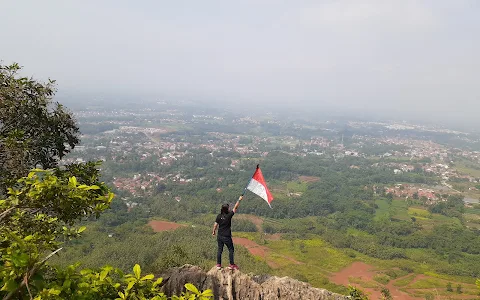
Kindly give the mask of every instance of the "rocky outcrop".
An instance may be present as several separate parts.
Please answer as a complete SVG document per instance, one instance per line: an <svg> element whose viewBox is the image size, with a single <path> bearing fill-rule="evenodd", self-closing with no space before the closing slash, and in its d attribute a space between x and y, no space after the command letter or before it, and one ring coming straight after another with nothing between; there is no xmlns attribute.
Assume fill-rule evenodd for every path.
<svg viewBox="0 0 480 300"><path fill-rule="evenodd" d="M164 279L164 291L167 295L180 294L184 289L184 283L192 283L200 290L212 289L216 300L239 300L243 299L262 300L284 299L285 300L311 300L315 299L322 300L340 300L351 299L347 296L333 293L323 289L315 288L308 284L286 277L281 278L273 276L253 276L245 274L238 270L234 271L225 269L219 270L213 268L207 272L196 266L189 265L185 265L181 267L172 269L168 272L162 275Z"/></svg>

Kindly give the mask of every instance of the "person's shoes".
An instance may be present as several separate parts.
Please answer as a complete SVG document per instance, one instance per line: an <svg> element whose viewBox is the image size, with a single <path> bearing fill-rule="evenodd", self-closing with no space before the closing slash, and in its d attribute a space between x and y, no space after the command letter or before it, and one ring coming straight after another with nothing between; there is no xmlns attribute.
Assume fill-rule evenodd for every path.
<svg viewBox="0 0 480 300"><path fill-rule="evenodd" d="M217 270L221 270L222 268L221 264L217 264L216 266Z"/></svg>
<svg viewBox="0 0 480 300"><path fill-rule="evenodd" d="M233 270L239 270L239 267L237 266L238 265L233 264L229 265L228 269Z"/></svg>

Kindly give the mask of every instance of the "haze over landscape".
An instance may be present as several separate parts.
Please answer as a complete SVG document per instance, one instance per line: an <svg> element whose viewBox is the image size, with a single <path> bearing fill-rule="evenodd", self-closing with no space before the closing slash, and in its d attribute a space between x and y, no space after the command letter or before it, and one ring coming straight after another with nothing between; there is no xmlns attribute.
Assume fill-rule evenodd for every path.
<svg viewBox="0 0 480 300"><path fill-rule="evenodd" d="M480 51L480 3L476 1L373 1L265 1L215 1L142 1L138 2L118 1L46 1L4 1L0 2L1 56L4 63L17 62L25 67L25 72L39 78L52 77L60 84L59 95L87 94L93 97L105 96L111 99L127 95L133 99L140 97L177 96L230 103L274 105L271 110L286 107L301 111L314 107L320 111L332 111L363 116L367 114L399 119L410 119L456 123L462 125L478 124L476 113L480 107L480 63L478 55Z"/></svg>
<svg viewBox="0 0 480 300"><path fill-rule="evenodd" d="M379 1L270 1L4 1L0 1L0 299L84 299L165 300L207 299L436 300L478 300L480 296L480 41L480 1Z"/></svg>

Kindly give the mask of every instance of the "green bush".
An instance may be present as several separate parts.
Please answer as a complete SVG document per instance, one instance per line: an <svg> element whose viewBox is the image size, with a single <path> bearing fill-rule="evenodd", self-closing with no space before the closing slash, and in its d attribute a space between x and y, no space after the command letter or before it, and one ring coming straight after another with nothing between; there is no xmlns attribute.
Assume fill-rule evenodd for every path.
<svg viewBox="0 0 480 300"><path fill-rule="evenodd" d="M65 241L77 238L85 231L86 226L76 227L75 223L90 216L97 216L108 208L114 196L104 184L98 181L98 172L94 164L72 166L70 169L52 171L36 170L18 181L15 188L9 188L7 198L0 201L0 286L0 297L5 300L14 299L33 299L37 300L52 299L118 299L141 300L145 299L158 300L167 299L159 289L161 278L155 281L152 273L141 277L141 270L138 264L133 268L133 274L123 274L120 270L107 266L99 270L86 269L76 272L77 265L71 265L65 268L52 268L47 265L47 260L64 248ZM209 299L212 295L211 291L199 292L193 285L186 285L187 292L180 296L171 299ZM77 176L72 176L73 171Z"/></svg>
<svg viewBox="0 0 480 300"><path fill-rule="evenodd" d="M138 264L133 267L133 274L124 274L118 269L106 266L98 270L84 269L79 272L75 271L78 265L73 265L63 269L53 269L53 274L47 277L48 285L38 292L34 300L81 299L100 299L111 300L115 299L144 300L166 300L167 296L160 291L163 278L155 279L153 274L149 274L142 276L140 267ZM213 294L211 290L200 292L196 287L191 284L185 284L186 291L179 296L174 296L170 299L178 300L183 299L200 299L204 300L213 298Z"/></svg>
<svg viewBox="0 0 480 300"><path fill-rule="evenodd" d="M385 285L390 281L390 277L384 274L379 274L375 275L373 279L378 282Z"/></svg>
<svg viewBox="0 0 480 300"><path fill-rule="evenodd" d="M352 286L349 286L349 296L350 296L352 300L368 300L368 298L365 294L364 292L357 288Z"/></svg>
<svg viewBox="0 0 480 300"><path fill-rule="evenodd" d="M257 228L255 224L252 222L248 220L244 219L237 219L239 218L232 220L232 231L253 232L257 232Z"/></svg>

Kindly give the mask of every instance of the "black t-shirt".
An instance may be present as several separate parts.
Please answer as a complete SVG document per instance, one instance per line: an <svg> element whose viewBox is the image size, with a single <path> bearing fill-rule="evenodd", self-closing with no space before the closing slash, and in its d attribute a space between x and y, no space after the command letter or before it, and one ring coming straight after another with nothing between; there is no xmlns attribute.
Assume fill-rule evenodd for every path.
<svg viewBox="0 0 480 300"><path fill-rule="evenodd" d="M218 228L218 236L227 237L231 237L231 220L235 212L231 211L227 214L219 214L216 219L216 223L219 225Z"/></svg>

